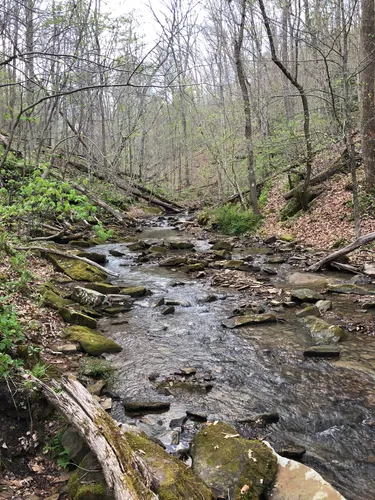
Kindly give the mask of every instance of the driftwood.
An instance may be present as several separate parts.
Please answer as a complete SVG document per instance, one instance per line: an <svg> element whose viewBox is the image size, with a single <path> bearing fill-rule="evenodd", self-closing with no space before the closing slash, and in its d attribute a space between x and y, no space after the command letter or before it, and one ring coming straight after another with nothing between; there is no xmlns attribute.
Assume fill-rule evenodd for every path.
<svg viewBox="0 0 375 500"><path fill-rule="evenodd" d="M114 277L118 277L118 274L105 268L99 264L88 259L83 257L80 257L70 253L61 251L46 247L32 246L25 247L15 246L14 249L20 251L37 251L43 253L58 255L67 258L78 260L95 267L105 274Z"/></svg>
<svg viewBox="0 0 375 500"><path fill-rule="evenodd" d="M96 456L102 468L107 485L116 500L149 500L158 498L150 489L156 482L141 456L133 452L124 435L116 423L93 398L90 394L74 377L63 378L60 384L52 380L52 387L41 381L30 374L23 372L23 376L33 382L41 391L48 401L72 423Z"/></svg>
<svg viewBox="0 0 375 500"><path fill-rule="evenodd" d="M349 161L347 157L348 154L346 149L339 159L335 161L331 168L312 178L309 183L309 186L317 185L327 180L333 176L338 173L349 172L350 170ZM283 195L284 199L287 200L291 199L303 186L303 183L300 183L292 189ZM358 154L356 157L356 167L358 168L361 163L361 159Z"/></svg>
<svg viewBox="0 0 375 500"><path fill-rule="evenodd" d="M375 232L363 236L357 239L353 242L345 247L336 251L322 259L308 268L307 271L314 272L319 270L323 266L353 251L358 248L371 242L375 240Z"/></svg>

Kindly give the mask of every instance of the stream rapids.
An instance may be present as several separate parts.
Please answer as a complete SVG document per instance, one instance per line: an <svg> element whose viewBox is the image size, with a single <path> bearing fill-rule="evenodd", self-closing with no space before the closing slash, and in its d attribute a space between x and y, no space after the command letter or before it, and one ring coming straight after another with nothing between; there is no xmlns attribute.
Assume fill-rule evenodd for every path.
<svg viewBox="0 0 375 500"><path fill-rule="evenodd" d="M284 322L264 324L230 330L223 327L220 322L229 316L242 300L251 299L252 292L210 286L206 279L195 279L182 272L158 266L158 262L139 264L135 260L139 252L130 252L125 243L98 245L95 250L108 256L107 267L120 275L112 282L130 286L146 286L153 294L136 300L131 311L121 314L124 323L107 318L101 320L101 330L123 347L122 353L107 356L117 369L114 389L121 399L165 400L171 403L168 412L132 417L127 416L120 401L114 404L112 415L119 421L134 421L150 434L156 435L168 431L171 420L185 416L187 410L207 416L209 420L224 420L234 423L251 415L274 412L279 413L279 421L261 429L261 435L277 449L293 444L307 448L302 462L314 468L349 500L369 500L375 497L375 439L374 392L375 338L352 332L349 339L342 343L340 360L306 359L301 352L313 343L295 317L295 308L285 311ZM183 367L195 368L197 378L209 385L209 390L180 391L169 395L156 390L154 377L171 377ZM192 240L191 236L167 226L145 227L136 238L157 243L170 240L193 241L197 253L207 251L210 246L205 240ZM343 315L351 318L358 313L350 296L330 298ZM174 314L162 315L159 308L154 306L158 299L167 297L179 301ZM286 285L275 276L271 287L277 290ZM205 303L204 296L216 294L217 300ZM181 442L189 445L189 431L181 436ZM112 257L109 250L120 250L124 256ZM202 424L192 423L192 432ZM337 274L345 280L350 278Z"/></svg>

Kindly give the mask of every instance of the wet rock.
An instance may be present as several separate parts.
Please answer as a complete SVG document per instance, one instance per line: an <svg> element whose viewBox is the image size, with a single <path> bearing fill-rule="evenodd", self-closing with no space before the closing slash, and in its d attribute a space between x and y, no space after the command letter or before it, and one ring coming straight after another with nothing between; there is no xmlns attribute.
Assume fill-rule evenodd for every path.
<svg viewBox="0 0 375 500"><path fill-rule="evenodd" d="M366 285L370 283L372 281L370 277L362 275L356 275L352 277L349 282L353 284L360 285Z"/></svg>
<svg viewBox="0 0 375 500"><path fill-rule="evenodd" d="M315 305L318 309L321 314L323 314L328 311L332 309L332 302L329 300L319 300Z"/></svg>
<svg viewBox="0 0 375 500"><path fill-rule="evenodd" d="M178 445L179 443L180 434L179 430L175 429L171 430L168 430L162 433L157 435L157 438L162 442L164 446Z"/></svg>
<svg viewBox="0 0 375 500"><path fill-rule="evenodd" d="M111 321L111 325L120 325L127 324L128 322L128 320L124 318L118 318L120 319L115 319Z"/></svg>
<svg viewBox="0 0 375 500"><path fill-rule="evenodd" d="M211 249L215 251L216 250L223 250L232 251L233 247L233 243L226 241L221 240L214 243Z"/></svg>
<svg viewBox="0 0 375 500"><path fill-rule="evenodd" d="M186 266L185 266L183 270L188 273L193 272L202 271L205 269L206 265L206 263L204 262L198 262L194 263L191 263Z"/></svg>
<svg viewBox="0 0 375 500"><path fill-rule="evenodd" d="M187 420L187 416L183 416L181 417L176 419L172 419L170 422L169 427L173 429L174 428L178 428L176 427L183 429L184 426Z"/></svg>
<svg viewBox="0 0 375 500"><path fill-rule="evenodd" d="M80 435L75 429L74 427L70 426L63 434L61 438L61 443L65 449L69 452L70 457L74 463L79 464L83 459L90 451L88 446L84 440Z"/></svg>
<svg viewBox="0 0 375 500"><path fill-rule="evenodd" d="M117 305L119 306L105 307L103 310L104 313L110 315L114 316L115 315L120 314L124 312L129 311L130 307L131 306L125 305Z"/></svg>
<svg viewBox="0 0 375 500"><path fill-rule="evenodd" d="M142 286L136 286L132 287L122 288L120 291L121 294L130 296L131 297L139 297L151 294L151 292L144 287Z"/></svg>
<svg viewBox="0 0 375 500"><path fill-rule="evenodd" d="M302 446L295 444L291 443L291 444L282 447L276 450L277 453L281 456L289 459L293 459L300 460L306 452L306 448Z"/></svg>
<svg viewBox="0 0 375 500"><path fill-rule="evenodd" d="M159 299L152 304L152 307L159 307L163 305L164 305L164 298L161 298Z"/></svg>
<svg viewBox="0 0 375 500"><path fill-rule="evenodd" d="M99 264L104 264L107 262L107 258L105 254L103 254L95 252L88 252L82 251L77 254L80 257L86 258L90 260Z"/></svg>
<svg viewBox="0 0 375 500"><path fill-rule="evenodd" d="M317 346L313 346L306 349L305 349L303 353L305 357L309 357L330 358L338 358L340 355L340 349L334 346L330 345L319 345ZM292 458L294 457L290 457L288 458Z"/></svg>
<svg viewBox="0 0 375 500"><path fill-rule="evenodd" d="M180 371L183 375L187 375L188 376L196 374L196 368L192 367L182 367L180 370Z"/></svg>
<svg viewBox="0 0 375 500"><path fill-rule="evenodd" d="M64 308L60 308L58 312L67 324L78 325L89 328L94 329L97 327L97 321L93 318L73 309Z"/></svg>
<svg viewBox="0 0 375 500"><path fill-rule="evenodd" d="M194 244L190 242L182 241L170 241L169 244L170 248L179 250L184 249L190 249L194 248Z"/></svg>
<svg viewBox="0 0 375 500"><path fill-rule="evenodd" d="M371 295L375 295L375 291L374 287L369 287L361 286L349 283L344 284L329 284L326 291L331 292L345 294Z"/></svg>
<svg viewBox="0 0 375 500"><path fill-rule="evenodd" d="M257 414L250 416L246 417L237 421L240 423L255 424L265 425L266 424L276 423L279 422L280 417L279 416L278 412L270 412L268 413Z"/></svg>
<svg viewBox="0 0 375 500"><path fill-rule="evenodd" d="M196 276L197 279L202 279L206 277L206 273L203 271L199 271Z"/></svg>
<svg viewBox="0 0 375 500"><path fill-rule="evenodd" d="M226 327L231 329L236 328L243 326L254 324L269 322L276 322L277 318L275 314L269 313L262 314L257 314L241 316L236 316L232 318L226 319L222 321L222 325Z"/></svg>
<svg viewBox="0 0 375 500"><path fill-rule="evenodd" d="M126 255L124 252L119 251L115 249L110 249L108 253L114 257L122 257Z"/></svg>
<svg viewBox="0 0 375 500"><path fill-rule="evenodd" d="M105 337L95 330L93 330L83 326L73 326L65 329L65 335L71 340L78 342L84 352L93 356L98 356L104 353L114 353L122 351L122 347L110 339Z"/></svg>
<svg viewBox="0 0 375 500"><path fill-rule="evenodd" d="M276 457L278 465L275 483L273 488L269 495L270 500L289 500L293 499L304 500L320 499L329 500L345 500L345 498L340 494L313 469L293 460L280 456L270 447Z"/></svg>
<svg viewBox="0 0 375 500"><path fill-rule="evenodd" d="M278 274L277 270L271 267L263 266L262 269L262 271L270 275L276 275Z"/></svg>
<svg viewBox="0 0 375 500"><path fill-rule="evenodd" d="M245 498L254 499L261 498L273 483L277 470L277 460L267 446L259 441L252 441L240 437L235 429L226 423L219 422L215 424L203 427L196 435L193 440L192 446L193 470L200 476L202 480L209 484L214 495L219 498L241 498L243 489L247 485Z"/></svg>
<svg viewBox="0 0 375 500"><path fill-rule="evenodd" d="M198 300L199 303L210 303L214 302L218 300L218 296L213 294L209 294L211 295L207 295Z"/></svg>
<svg viewBox="0 0 375 500"><path fill-rule="evenodd" d="M187 416L190 420L198 422L207 422L208 417L207 414L204 413L198 410L187 410L186 413Z"/></svg>
<svg viewBox="0 0 375 500"><path fill-rule="evenodd" d="M266 244L272 244L276 242L277 238L277 237L278 236L275 235L271 236L265 239L264 242Z"/></svg>
<svg viewBox="0 0 375 500"><path fill-rule="evenodd" d="M163 308L161 312L164 315L174 314L175 312L175 307L173 306L168 306L164 308Z"/></svg>
<svg viewBox="0 0 375 500"><path fill-rule="evenodd" d="M308 328L310 336L314 339L317 345L320 345L336 343L346 338L346 333L337 325L331 325L325 321L319 318L312 316L308 316L299 320Z"/></svg>
<svg viewBox="0 0 375 500"><path fill-rule="evenodd" d="M168 411L170 407L170 403L167 401L142 400L141 400L125 400L123 403L125 411L130 412L138 413L155 412Z"/></svg>
<svg viewBox="0 0 375 500"><path fill-rule="evenodd" d="M159 263L160 266L167 267L177 267L183 265L187 263L187 258L185 257L170 257L172 258L168 258Z"/></svg>
<svg viewBox="0 0 375 500"><path fill-rule="evenodd" d="M217 260L231 260L232 258L232 253L227 250L218 250L214 251L214 259Z"/></svg>
<svg viewBox="0 0 375 500"><path fill-rule="evenodd" d="M96 283L91 283L86 285L85 287L86 289L90 289L105 295L110 294L119 294L120 290L120 287L115 285L110 284L105 282L100 282Z"/></svg>
<svg viewBox="0 0 375 500"><path fill-rule="evenodd" d="M180 282L174 282L170 284L171 287L175 287L187 285L186 284L185 282L178 281Z"/></svg>
<svg viewBox="0 0 375 500"><path fill-rule="evenodd" d="M293 290L291 292L291 297L300 301L307 302L315 302L319 300L323 300L324 296L310 289L306 288L301 288L303 289L299 289Z"/></svg>
<svg viewBox="0 0 375 500"><path fill-rule="evenodd" d="M74 259L51 254L47 254L48 259L49 259L57 270L64 273L72 279L78 281L86 281L93 282L102 281L106 278L105 274L98 269L84 262Z"/></svg>
<svg viewBox="0 0 375 500"><path fill-rule="evenodd" d="M320 309L315 305L310 305L312 306L308 306L301 310L295 313L296 317L316 316L319 316L320 314ZM319 301L322 302L324 301Z"/></svg>
<svg viewBox="0 0 375 500"><path fill-rule="evenodd" d="M146 241L139 240L139 241L132 243L128 245L128 249L131 251L141 251L148 248L150 245L145 242Z"/></svg>
<svg viewBox="0 0 375 500"><path fill-rule="evenodd" d="M166 254L168 251L167 247L159 245L152 245L147 251L148 253L159 254Z"/></svg>

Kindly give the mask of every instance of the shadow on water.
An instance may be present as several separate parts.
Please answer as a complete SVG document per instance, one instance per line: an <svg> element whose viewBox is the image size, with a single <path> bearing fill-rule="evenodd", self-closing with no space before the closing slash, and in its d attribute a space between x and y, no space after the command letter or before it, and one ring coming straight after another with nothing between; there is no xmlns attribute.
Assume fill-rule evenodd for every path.
<svg viewBox="0 0 375 500"><path fill-rule="evenodd" d="M354 333L343 345L340 361L304 359L302 350L311 344L311 340L295 319L293 310L288 310L285 322L228 330L221 326L221 320L228 316L238 303L246 297L244 293L213 288L202 282L192 280L183 273L160 267L156 264L133 265L134 253L129 252L125 244L96 246L97 251L108 253L110 249L122 250L125 254L122 258L109 256L108 266L121 275L114 282L142 285L152 290L153 295L138 300L131 311L122 315L127 324L113 325L110 319L102 319L102 327L110 337L123 346L123 352L109 357L118 368L115 389L122 398L149 399L164 398L172 403L170 411L157 416L158 425L168 428L170 419L184 416L187 409L203 412L211 418L235 421L253 414L276 411L281 415L278 423L267 426L264 430L267 440L277 448L292 442L308 449L303 462L314 467L349 499L367 500L374 498L375 484L375 427L374 416L371 412L375 402L374 390L375 339ZM212 378L213 388L206 394L192 391L172 396L160 396L149 379L150 373L167 377L186 366L196 368L198 376ZM144 239L175 239L180 236L175 230L165 227L147 229L140 236ZM184 304L176 307L176 314L165 316L153 304L160 297L170 297ZM349 314L355 310L349 297L339 297L337 304ZM202 296L215 293L222 299L209 303L201 303ZM115 418L124 418L119 407L114 409ZM184 282L183 286L173 286L176 282Z"/></svg>

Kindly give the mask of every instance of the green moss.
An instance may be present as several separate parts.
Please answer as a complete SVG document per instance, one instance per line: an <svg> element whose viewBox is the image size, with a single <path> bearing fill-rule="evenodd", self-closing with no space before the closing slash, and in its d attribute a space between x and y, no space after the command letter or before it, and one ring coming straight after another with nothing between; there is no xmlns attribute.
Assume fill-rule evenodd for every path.
<svg viewBox="0 0 375 500"><path fill-rule="evenodd" d="M74 302L70 300L62 298L61 296L57 295L54 291L47 289L46 289L43 294L43 305L50 307L54 309L58 309L72 305Z"/></svg>
<svg viewBox="0 0 375 500"><path fill-rule="evenodd" d="M137 435L126 431L125 435L133 451L142 450L144 453L143 458L148 465L156 472L159 482L156 492L161 500L190 500L192 499L211 500L212 496L208 488L188 467L175 457L171 456L155 443L151 441L143 434Z"/></svg>
<svg viewBox="0 0 375 500"><path fill-rule="evenodd" d="M293 242L295 238L290 234L283 234L278 238L281 240L287 242Z"/></svg>
<svg viewBox="0 0 375 500"><path fill-rule="evenodd" d="M84 326L93 329L95 329L97 325L97 321L93 318L84 314L81 312L63 307L59 309L59 314L64 320L66 322L70 324Z"/></svg>
<svg viewBox="0 0 375 500"><path fill-rule="evenodd" d="M110 339L105 337L95 330L93 330L83 326L73 326L65 329L65 333L68 338L79 343L83 351L93 356L97 356L106 353L114 353L122 351L122 347Z"/></svg>
<svg viewBox="0 0 375 500"><path fill-rule="evenodd" d="M228 424L218 423L204 427L195 437L192 445L193 461L193 468L206 483L210 485L215 495L226 497L229 491L231 499L240 499L257 500L262 497L273 484L277 470L277 460L268 447L259 441L247 440L238 436L236 430ZM241 488L245 485L250 486L245 496L241 494Z"/></svg>
<svg viewBox="0 0 375 500"><path fill-rule="evenodd" d="M102 482L90 485L84 485L79 487L74 497L74 500L103 500L105 493L105 486Z"/></svg>
<svg viewBox="0 0 375 500"><path fill-rule="evenodd" d="M94 283L86 285L86 288L105 294L117 294L121 291L119 286L112 285L108 283L102 282L96 282L98 283Z"/></svg>
<svg viewBox="0 0 375 500"><path fill-rule="evenodd" d="M59 271L64 273L72 279L79 281L87 281L94 282L101 281L105 279L105 274L98 269L84 262L74 259L51 254L47 254L48 258L56 268Z"/></svg>
<svg viewBox="0 0 375 500"><path fill-rule="evenodd" d="M147 291L148 290L144 287L140 286L136 286L134 287L129 287L121 289L120 293L123 294L128 295L132 297L137 297L146 295Z"/></svg>

